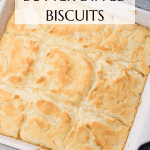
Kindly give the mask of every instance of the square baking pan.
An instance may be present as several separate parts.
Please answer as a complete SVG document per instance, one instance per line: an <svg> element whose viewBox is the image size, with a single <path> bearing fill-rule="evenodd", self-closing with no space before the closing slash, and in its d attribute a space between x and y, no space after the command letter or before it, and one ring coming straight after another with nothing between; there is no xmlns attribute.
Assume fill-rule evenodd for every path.
<svg viewBox="0 0 150 150"><path fill-rule="evenodd" d="M140 145L146 142L150 139L150 94L150 74L147 79L147 81L145 85L144 91L143 91L139 106L134 122L127 140L124 150L137 150ZM0 0L0 39L5 29L6 24L13 11L15 7L14 4L15 0ZM0 136L0 143L10 146L17 149L28 150L34 150L40 148L38 147L15 139L1 135ZM146 10L141 9L136 7L136 14L135 19L136 17L136 23L137 23L144 26L149 28L150 30L150 12Z"/></svg>

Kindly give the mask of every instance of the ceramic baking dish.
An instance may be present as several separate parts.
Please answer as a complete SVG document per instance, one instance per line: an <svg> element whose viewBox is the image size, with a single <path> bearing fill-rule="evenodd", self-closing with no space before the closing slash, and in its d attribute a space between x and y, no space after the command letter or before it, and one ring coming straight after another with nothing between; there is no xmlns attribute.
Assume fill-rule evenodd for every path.
<svg viewBox="0 0 150 150"><path fill-rule="evenodd" d="M137 150L140 145L148 141L150 134L150 110L150 75L149 75L142 95L141 102L132 127L124 150ZM0 0L0 39L4 31L6 24L14 9L14 1L16 0ZM38 149L38 147L12 138L1 135L0 136L0 143L19 149L26 150L33 150ZM146 27L150 28L150 12L137 8L136 9L136 22Z"/></svg>

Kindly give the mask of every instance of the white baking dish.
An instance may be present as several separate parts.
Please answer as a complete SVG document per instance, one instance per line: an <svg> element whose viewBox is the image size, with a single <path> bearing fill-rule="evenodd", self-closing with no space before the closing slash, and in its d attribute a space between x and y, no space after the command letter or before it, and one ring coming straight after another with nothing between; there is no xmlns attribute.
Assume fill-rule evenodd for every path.
<svg viewBox="0 0 150 150"><path fill-rule="evenodd" d="M142 100L141 104L138 109L138 111L136 115L134 123L132 127L124 150L137 150L140 145L149 140L150 140L150 96L150 74L149 76L146 83L145 88L142 95ZM14 1L16 0L1 0L0 3L0 38L5 28L5 26L10 16L13 11L14 7ZM38 148L38 147L12 138L1 135L0 136L0 143L19 149L26 150L34 150ZM142 25L150 28L150 12L149 12L136 8L136 22Z"/></svg>
<svg viewBox="0 0 150 150"><path fill-rule="evenodd" d="M1 37L1 36L5 28L5 26L10 16L14 9L14 4L15 0L0 0L0 39Z"/></svg>

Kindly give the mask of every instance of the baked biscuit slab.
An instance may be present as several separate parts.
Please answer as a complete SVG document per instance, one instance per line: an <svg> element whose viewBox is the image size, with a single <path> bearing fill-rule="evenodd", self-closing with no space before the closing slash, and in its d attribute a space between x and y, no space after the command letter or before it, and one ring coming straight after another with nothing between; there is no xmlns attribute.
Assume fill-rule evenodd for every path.
<svg viewBox="0 0 150 150"><path fill-rule="evenodd" d="M65 150L81 150L83 147L83 150L104 150L102 149L109 150L121 150L124 146L124 139L126 139L129 131L128 127L121 125L117 120L107 116L100 114L98 115L90 112L86 109L82 109L82 107L79 111L79 115L76 119L75 123L71 131L68 136L65 140Z"/></svg>
<svg viewBox="0 0 150 150"><path fill-rule="evenodd" d="M32 99L29 104L26 113L27 113L27 117L25 122L22 127L20 134L21 139L27 142L42 146L56 150L65 148L64 147L64 140L71 128L73 123L73 118L71 118L67 111L60 106L51 101L51 99L41 99L42 97L38 92L34 92Z"/></svg>
<svg viewBox="0 0 150 150"><path fill-rule="evenodd" d="M24 87L37 88L44 90L50 91L52 95L56 97L56 99L60 98L66 101L77 102L81 101L82 98L85 94L91 83L92 79L92 70L93 66L91 61L86 58L83 54L73 52L70 50L63 48L55 48L45 45L40 46L41 42L33 38L28 38L23 36L19 36L12 33L13 34L4 34L0 43L0 49L1 49L0 53L1 61L0 59L1 73L1 82L3 82L14 85L19 85Z"/></svg>
<svg viewBox="0 0 150 150"><path fill-rule="evenodd" d="M90 49L94 49L99 46L100 42L102 41L101 34L103 32L106 25L64 25L56 25L52 27L49 32L43 39L43 41L47 43L47 44L54 45L62 46L67 48L71 48L73 50L80 52L86 53Z"/></svg>
<svg viewBox="0 0 150 150"><path fill-rule="evenodd" d="M105 24L101 24L99 25L56 25L52 27L47 35L43 38L45 43L52 45L60 45L66 47L72 47L73 50L84 53L91 52L95 51L97 49L104 43L110 38L115 37L115 36L117 32L118 38L112 39L117 42L118 42L119 38L121 41L119 42L121 42L120 46L117 46L117 48L125 48L125 46L127 43L124 38L127 38L133 34L139 26L137 24L133 25L115 25L109 24L103 25ZM114 46L118 43L116 43L112 42ZM60 40L59 41L59 42L56 41ZM117 49L114 47L113 47L113 48Z"/></svg>
<svg viewBox="0 0 150 150"><path fill-rule="evenodd" d="M113 34L108 37L98 48L98 49L101 53L101 58L104 59L112 59L116 61L123 61L128 63L135 68L138 72L146 75L149 73L150 61L150 51L149 47L150 41L150 31L147 29L141 26L140 25L137 29L132 31L130 35L126 36L124 35L122 27L118 27L114 30Z"/></svg>
<svg viewBox="0 0 150 150"><path fill-rule="evenodd" d="M27 85L29 86L37 88L41 90L45 90L49 92L52 98L53 98L57 101L58 100L68 101L73 103L77 103L81 101L82 101L83 96L85 96L92 82L93 70L93 63L82 54L78 53L76 53L68 49L61 47L51 47L47 49L47 54L41 58L40 58L36 64L36 69L34 73L34 78L32 78L32 73L31 76L29 74L30 80L31 82Z"/></svg>
<svg viewBox="0 0 150 150"><path fill-rule="evenodd" d="M4 34L0 42L0 134L22 139L24 141L54 150L122 150L126 141L136 113L140 97L143 90L147 75L149 73L150 61L150 31L142 26L136 25L68 25L15 25L14 12L8 23Z"/></svg>
<svg viewBox="0 0 150 150"><path fill-rule="evenodd" d="M1 76L0 82L3 82L14 85L24 85L28 79L28 75L31 71L33 74L34 70L33 67L38 58L36 57L39 55L39 51L40 47L39 40L37 40L34 38L28 38L23 36L19 36L15 34L9 34L5 33L2 38L0 42L0 78Z"/></svg>
<svg viewBox="0 0 150 150"><path fill-rule="evenodd" d="M143 90L146 79L146 78L139 74L128 65L127 63L123 62L117 62L117 63L110 60L98 60L100 61L96 62L97 66L96 71L97 77L95 78L95 82L93 85L92 89L89 93L87 103L89 104L83 103L83 107L86 105L90 106L92 110L96 112L98 111L106 113L106 114L118 119L119 120L126 125L131 126L133 122L134 116L135 116L142 90ZM90 105L88 102L91 101Z"/></svg>
<svg viewBox="0 0 150 150"><path fill-rule="evenodd" d="M67 25L65 26L61 25L57 25L53 26L47 35L45 36L43 41L51 45L58 45L70 48L74 51L80 52L83 53L93 61L97 61L98 58L107 59L112 59L116 61L123 61L128 63L132 66L140 73L147 75L149 72L150 63L149 59L150 55L149 43L150 39L150 31L147 29L143 27L136 24L134 25Z"/></svg>
<svg viewBox="0 0 150 150"><path fill-rule="evenodd" d="M10 136L17 139L18 138L20 138L20 131L26 117L26 115L25 111L28 104L28 102L32 96L32 91L28 89L18 89L11 86L3 85L1 83L0 88L0 134L7 135L5 136Z"/></svg>

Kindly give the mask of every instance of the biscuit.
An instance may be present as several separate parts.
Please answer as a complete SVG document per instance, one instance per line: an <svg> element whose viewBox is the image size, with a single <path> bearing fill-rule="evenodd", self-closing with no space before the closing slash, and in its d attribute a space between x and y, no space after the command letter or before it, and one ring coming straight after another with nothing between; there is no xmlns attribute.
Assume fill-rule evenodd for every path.
<svg viewBox="0 0 150 150"><path fill-rule="evenodd" d="M115 150L119 150L123 148L124 144L123 140L126 138L127 138L127 134L129 131L128 127L126 126L124 126L115 119L104 115L102 114L96 115L98 114L93 113L86 109L81 108L79 111L79 115L75 122L74 126L73 127L65 141L65 149L70 150L68 149L75 150L81 149L83 148L85 150L100 150L104 149L108 150L110 149Z"/></svg>
<svg viewBox="0 0 150 150"><path fill-rule="evenodd" d="M146 80L150 67L150 51L149 47L150 41L150 31L139 25L54 25L15 25L15 18L14 12L6 27L6 29L0 41L0 134L1 134L22 140L48 149L57 150L122 150L126 142L137 111L138 105Z"/></svg>
<svg viewBox="0 0 150 150"><path fill-rule="evenodd" d="M23 88L18 89L12 86L9 86L1 84L0 87L0 134L10 136L17 139L18 138L20 138L20 131L24 122L26 117L26 113L25 112L30 99L32 96L32 90L28 89L21 89Z"/></svg>
<svg viewBox="0 0 150 150"><path fill-rule="evenodd" d="M117 119L124 123L126 125L131 126L134 119L134 115L132 115L136 113L136 108L138 107L139 99L141 95L141 91L143 90L146 78L141 75L131 68L130 67L127 63L123 62L112 62L109 60L98 60L100 61L96 62L97 65L97 69L95 74L97 75L95 82L89 93L87 100L87 104L81 104L84 106L86 105L91 106L91 109L95 108L95 111L100 111Z"/></svg>
<svg viewBox="0 0 150 150"><path fill-rule="evenodd" d="M26 112L27 116L25 121L20 132L20 138L25 141L31 143L49 148L56 149L63 149L64 144L64 140L68 133L70 129L73 122L73 118L71 118L67 111L48 99L41 99L41 97L39 93L35 91L27 108Z"/></svg>

